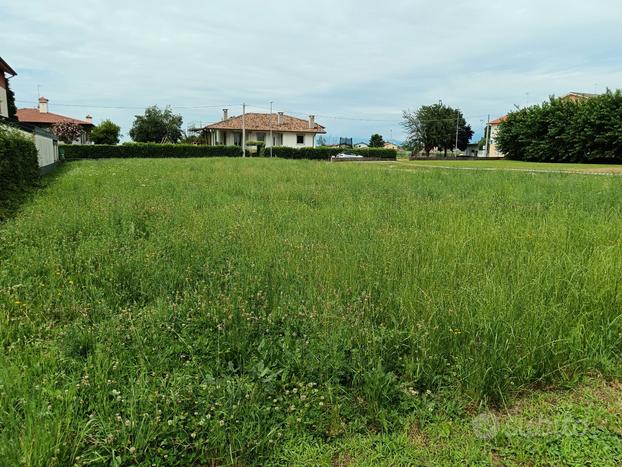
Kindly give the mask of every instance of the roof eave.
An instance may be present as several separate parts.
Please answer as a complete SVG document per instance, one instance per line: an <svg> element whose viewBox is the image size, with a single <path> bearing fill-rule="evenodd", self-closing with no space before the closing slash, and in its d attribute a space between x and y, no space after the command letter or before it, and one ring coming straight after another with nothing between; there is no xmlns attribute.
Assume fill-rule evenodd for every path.
<svg viewBox="0 0 622 467"><path fill-rule="evenodd" d="M17 74L8 64L5 60L0 57L0 68L5 72L11 75L12 76L16 76Z"/></svg>

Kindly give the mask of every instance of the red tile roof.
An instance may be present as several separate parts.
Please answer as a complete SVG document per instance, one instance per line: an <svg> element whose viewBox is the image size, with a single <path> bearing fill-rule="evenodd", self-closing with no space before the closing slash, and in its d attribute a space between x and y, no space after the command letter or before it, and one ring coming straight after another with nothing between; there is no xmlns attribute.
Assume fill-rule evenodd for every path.
<svg viewBox="0 0 622 467"><path fill-rule="evenodd" d="M497 119L490 121L490 125L498 125L507 120L507 115L506 115Z"/></svg>
<svg viewBox="0 0 622 467"><path fill-rule="evenodd" d="M7 73L13 76L17 75L17 74L0 56L0 72Z"/></svg>
<svg viewBox="0 0 622 467"><path fill-rule="evenodd" d="M245 114L245 127L247 131L268 131L285 132L308 133L326 133L325 128L317 123L311 129L309 126L309 121L287 115L283 115L283 123L278 125L278 114L252 113ZM237 116L206 126L205 129L236 130L242 130L242 116Z"/></svg>
<svg viewBox="0 0 622 467"><path fill-rule="evenodd" d="M86 121L76 119L49 112L45 113L41 113L38 108L21 108L23 109L18 109L16 114L18 121L26 123L37 124L48 124L52 125L56 123L65 122L69 122L85 126L94 126L93 124Z"/></svg>

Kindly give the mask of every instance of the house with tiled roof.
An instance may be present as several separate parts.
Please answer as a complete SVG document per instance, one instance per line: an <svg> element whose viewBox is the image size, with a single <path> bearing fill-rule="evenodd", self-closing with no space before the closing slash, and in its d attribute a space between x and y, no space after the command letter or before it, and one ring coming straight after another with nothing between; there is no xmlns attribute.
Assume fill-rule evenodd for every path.
<svg viewBox="0 0 622 467"><path fill-rule="evenodd" d="M560 100L565 101L577 102L581 102L591 98L596 97L599 95L597 94L592 93L576 92L571 92L561 97L560 96Z"/></svg>
<svg viewBox="0 0 622 467"><path fill-rule="evenodd" d="M25 123L44 130L51 130L54 125L58 123L67 122L73 123L79 125L83 130L82 135L73 143L78 144L88 144L90 133L94 126L92 122L92 117L88 115L82 120L50 112L48 106L49 100L44 97L39 97L39 104L37 108L23 108L17 110L17 118L19 122Z"/></svg>
<svg viewBox="0 0 622 467"><path fill-rule="evenodd" d="M242 145L242 136L245 132L246 141L257 141L265 143L265 147L278 146L283 146L295 148L310 147L315 147L315 135L326 133L325 128L315 122L315 117L311 114L307 120L287 115L281 112L275 114L265 113L247 113L243 115L229 117L227 109L223 109L223 119L219 122L206 126L201 129L203 135L208 145Z"/></svg>
<svg viewBox="0 0 622 467"><path fill-rule="evenodd" d="M487 150L482 152L482 157L493 157L495 158L504 157L503 153L499 150L496 141L496 137L498 133L501 124L508 119L507 115L502 116L489 122L486 131L486 138L488 139Z"/></svg>
<svg viewBox="0 0 622 467"><path fill-rule="evenodd" d="M7 92L8 86L8 77L12 77L18 75L0 56L0 117L8 118L8 96Z"/></svg>

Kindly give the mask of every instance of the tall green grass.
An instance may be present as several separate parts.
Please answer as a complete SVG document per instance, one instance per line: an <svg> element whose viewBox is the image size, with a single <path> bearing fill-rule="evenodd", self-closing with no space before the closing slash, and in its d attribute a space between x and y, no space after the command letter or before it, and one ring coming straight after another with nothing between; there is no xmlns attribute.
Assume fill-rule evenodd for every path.
<svg viewBox="0 0 622 467"><path fill-rule="evenodd" d="M400 429L406 417L424 417L435 394L495 404L520 391L545 384L571 382L584 373L620 374L622 245L622 179L571 175L426 171L406 172L378 166L275 160L183 160L132 160L71 163L57 173L47 189L0 230L0 458L11 464L46 465L77 463L267 463L283 445L301 440L329 441L349 434Z"/></svg>

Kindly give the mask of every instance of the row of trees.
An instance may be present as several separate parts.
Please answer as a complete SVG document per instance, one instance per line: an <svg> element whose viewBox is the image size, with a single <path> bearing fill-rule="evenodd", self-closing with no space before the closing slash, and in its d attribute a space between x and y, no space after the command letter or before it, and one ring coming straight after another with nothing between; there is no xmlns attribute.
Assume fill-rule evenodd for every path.
<svg viewBox="0 0 622 467"><path fill-rule="evenodd" d="M506 121L501 124L496 139L499 148L507 158L516 160L560 162L622 162L622 94L619 90L615 92L608 91L602 95L576 102L552 98L544 104L525 108L509 114Z"/></svg>

